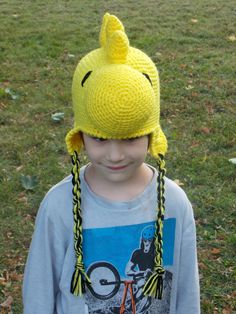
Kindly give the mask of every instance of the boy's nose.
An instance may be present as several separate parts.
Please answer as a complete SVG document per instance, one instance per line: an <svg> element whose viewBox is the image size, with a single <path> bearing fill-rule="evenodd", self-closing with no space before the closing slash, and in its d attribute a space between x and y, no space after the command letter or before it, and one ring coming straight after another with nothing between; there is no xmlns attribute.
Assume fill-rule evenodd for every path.
<svg viewBox="0 0 236 314"><path fill-rule="evenodd" d="M125 156L124 154L123 145L122 147L122 142L118 140L110 140L110 141L107 152L107 160L113 163L117 163L123 160Z"/></svg>

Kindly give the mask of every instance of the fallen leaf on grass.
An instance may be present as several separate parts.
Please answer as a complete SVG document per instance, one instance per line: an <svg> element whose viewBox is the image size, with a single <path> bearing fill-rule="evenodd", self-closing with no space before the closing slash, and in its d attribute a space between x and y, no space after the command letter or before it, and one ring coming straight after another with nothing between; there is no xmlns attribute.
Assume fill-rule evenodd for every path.
<svg viewBox="0 0 236 314"><path fill-rule="evenodd" d="M28 214L27 214L22 217L24 217L24 221L31 221L29 222L34 221L34 219L32 215Z"/></svg>
<svg viewBox="0 0 236 314"><path fill-rule="evenodd" d="M0 277L0 285L5 286L7 283L6 279L4 277Z"/></svg>
<svg viewBox="0 0 236 314"><path fill-rule="evenodd" d="M180 67L181 69L185 69L187 66L187 64L180 64Z"/></svg>
<svg viewBox="0 0 236 314"><path fill-rule="evenodd" d="M16 169L17 173L18 172L22 170L24 166L22 164L20 167L19 165Z"/></svg>
<svg viewBox="0 0 236 314"><path fill-rule="evenodd" d="M232 314L233 312L232 313L232 308L225 308L224 310L223 308L222 314Z"/></svg>
<svg viewBox="0 0 236 314"><path fill-rule="evenodd" d="M1 314L11 314L12 312L12 306L13 300L12 296L9 296L4 302L0 304Z"/></svg>
<svg viewBox="0 0 236 314"><path fill-rule="evenodd" d="M62 112L59 112L55 113L51 115L51 119L55 122L59 122L63 120L64 118L64 113Z"/></svg>
<svg viewBox="0 0 236 314"><path fill-rule="evenodd" d="M190 85L189 85L185 87L186 90L190 90L194 88L194 86Z"/></svg>
<svg viewBox="0 0 236 314"><path fill-rule="evenodd" d="M236 158L231 158L233 159L229 159L230 162L234 164L236 164Z"/></svg>
<svg viewBox="0 0 236 314"><path fill-rule="evenodd" d="M6 280L4 281L9 281L9 272L5 270L3 272L3 278Z"/></svg>
<svg viewBox="0 0 236 314"><path fill-rule="evenodd" d="M6 261L6 265L7 265L9 269L18 269L16 268L20 267L24 266L24 262L22 257L17 255L13 255L7 254L8 259ZM10 273L8 271L4 271L3 276L4 277L5 277L8 282L10 278Z"/></svg>
<svg viewBox="0 0 236 314"><path fill-rule="evenodd" d="M7 106L2 102L0 102L0 110L2 110L6 108ZM1 94L0 96L1 98Z"/></svg>
<svg viewBox="0 0 236 314"><path fill-rule="evenodd" d="M211 251L211 252L213 255L217 255L221 253L221 250L217 248L213 248Z"/></svg>
<svg viewBox="0 0 236 314"><path fill-rule="evenodd" d="M214 110L212 105L207 105L206 108L207 109L207 113L211 115L214 114Z"/></svg>
<svg viewBox="0 0 236 314"><path fill-rule="evenodd" d="M7 233L6 231L6 238L9 239L14 239L12 232L8 231Z"/></svg>
<svg viewBox="0 0 236 314"><path fill-rule="evenodd" d="M232 292L231 296L234 298L236 298L236 290Z"/></svg>
<svg viewBox="0 0 236 314"><path fill-rule="evenodd" d="M19 98L19 94L18 94L13 90L10 88L6 88L5 91L6 94L10 96L12 100L15 100Z"/></svg>
<svg viewBox="0 0 236 314"><path fill-rule="evenodd" d="M233 35L228 36L227 39L232 42L236 41L236 36L232 34Z"/></svg>
<svg viewBox="0 0 236 314"><path fill-rule="evenodd" d="M162 57L162 53L158 52L157 53L156 51L155 56L158 58Z"/></svg>
<svg viewBox="0 0 236 314"><path fill-rule="evenodd" d="M5 286L6 285L11 281L17 281L15 282L19 281L21 282L23 278L23 274L18 274L16 271L12 272L4 271L2 275L2 277L0 277L0 284ZM19 264L15 266L24 265L22 262L21 264L17 263Z"/></svg>
<svg viewBox="0 0 236 314"><path fill-rule="evenodd" d="M190 147L190 148L194 148L199 146L200 145L198 141L193 141Z"/></svg>
<svg viewBox="0 0 236 314"><path fill-rule="evenodd" d="M198 264L200 269L207 269L207 267L203 262L199 262L199 264Z"/></svg>
<svg viewBox="0 0 236 314"><path fill-rule="evenodd" d="M194 92L192 92L191 95L193 97L197 97L198 95L198 93Z"/></svg>
<svg viewBox="0 0 236 314"><path fill-rule="evenodd" d="M21 182L23 187L27 190L32 190L36 187L38 183L37 181L37 177L35 176L26 175L25 177L25 175L21 175Z"/></svg>
<svg viewBox="0 0 236 314"><path fill-rule="evenodd" d="M9 276L12 281L21 281L23 279L23 275L22 274L18 274L15 272L11 273L10 272Z"/></svg>
<svg viewBox="0 0 236 314"><path fill-rule="evenodd" d="M175 179L174 182L179 186L183 186L185 184L178 179Z"/></svg>
<svg viewBox="0 0 236 314"><path fill-rule="evenodd" d="M28 200L27 196L23 195L24 196L20 196L18 199L18 201L25 204L26 205L28 205Z"/></svg>
<svg viewBox="0 0 236 314"><path fill-rule="evenodd" d="M207 127L203 127L200 129L203 133L208 134L210 133L210 129Z"/></svg>

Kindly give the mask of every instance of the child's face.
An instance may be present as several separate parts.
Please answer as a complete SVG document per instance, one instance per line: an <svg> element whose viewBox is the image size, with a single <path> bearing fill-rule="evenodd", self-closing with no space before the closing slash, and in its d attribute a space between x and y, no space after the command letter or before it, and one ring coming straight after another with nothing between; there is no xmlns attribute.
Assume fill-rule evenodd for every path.
<svg viewBox="0 0 236 314"><path fill-rule="evenodd" d="M109 181L114 182L123 182L129 179L135 175L145 160L147 154L148 146L148 136L145 136L133 139L121 140L115 140L111 139L107 140L91 137L83 133L84 146L88 156L94 168L100 176Z"/></svg>

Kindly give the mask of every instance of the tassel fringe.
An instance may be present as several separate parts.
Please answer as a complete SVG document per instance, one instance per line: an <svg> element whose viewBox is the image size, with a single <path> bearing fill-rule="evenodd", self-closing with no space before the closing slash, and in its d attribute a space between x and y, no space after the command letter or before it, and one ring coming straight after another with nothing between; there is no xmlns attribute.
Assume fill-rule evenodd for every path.
<svg viewBox="0 0 236 314"><path fill-rule="evenodd" d="M82 296L82 295L85 291L85 284L87 285L91 285L91 282L89 278L84 270L84 268L82 264L78 265L78 263L75 267L75 270L72 277L71 284L71 293L75 295L76 296Z"/></svg>
<svg viewBox="0 0 236 314"><path fill-rule="evenodd" d="M144 295L160 299L162 299L163 291L163 276L165 272L163 268L164 267L159 266L149 278L144 286L143 291Z"/></svg>

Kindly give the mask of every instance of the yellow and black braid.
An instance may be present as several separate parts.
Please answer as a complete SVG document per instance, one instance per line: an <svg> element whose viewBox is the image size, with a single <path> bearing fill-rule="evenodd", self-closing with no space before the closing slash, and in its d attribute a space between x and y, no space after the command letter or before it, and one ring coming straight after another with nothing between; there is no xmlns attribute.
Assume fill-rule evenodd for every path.
<svg viewBox="0 0 236 314"><path fill-rule="evenodd" d="M157 197L158 203L157 212L158 210L157 216L155 232L155 248L154 269L153 274L149 277L143 289L143 293L148 296L151 296L155 298L162 299L163 289L163 277L164 273L163 262L163 226L165 207L165 199L164 195L165 189L164 179L166 171L165 166L164 156L159 153L158 166L157 189Z"/></svg>
<svg viewBox="0 0 236 314"><path fill-rule="evenodd" d="M84 267L83 259L82 244L83 240L82 231L82 226L81 203L81 195L80 180L79 176L80 170L79 159L76 151L72 156L72 163L73 165L72 170L73 196L73 206L74 226L73 230L74 236L74 248L76 256L76 261L75 270L72 277L71 282L71 293L77 296L79 295L81 296L85 291L85 284L92 284L86 273Z"/></svg>

